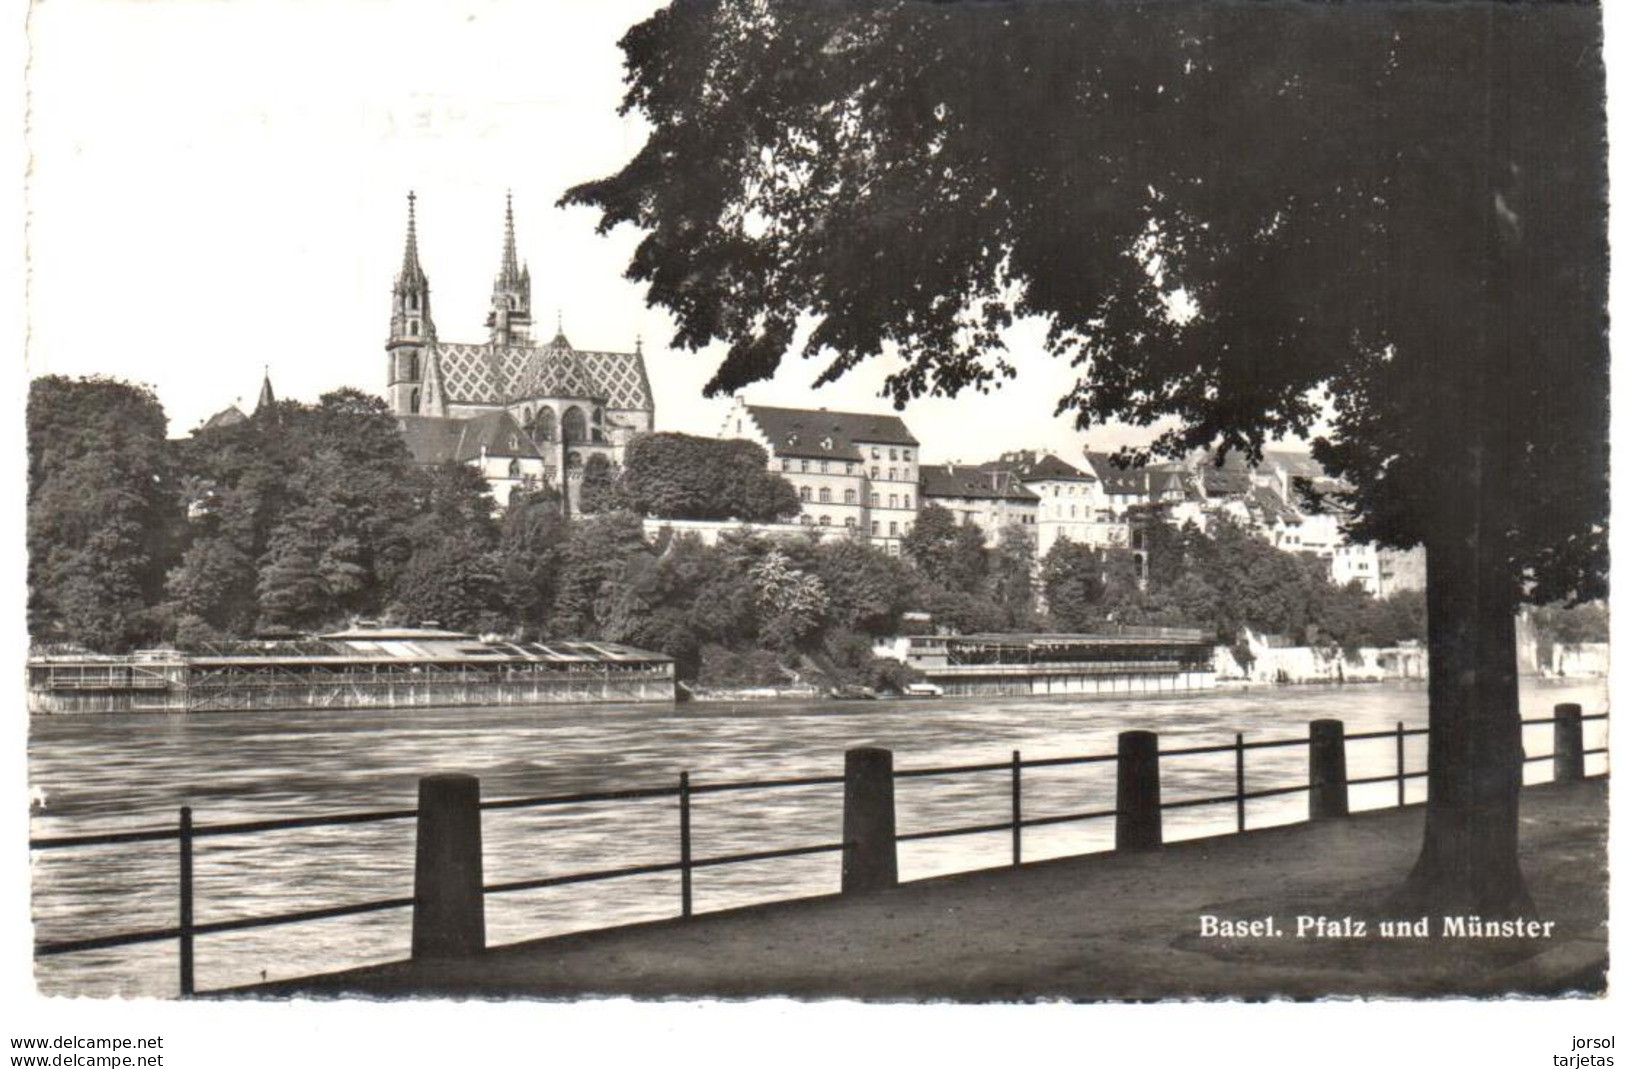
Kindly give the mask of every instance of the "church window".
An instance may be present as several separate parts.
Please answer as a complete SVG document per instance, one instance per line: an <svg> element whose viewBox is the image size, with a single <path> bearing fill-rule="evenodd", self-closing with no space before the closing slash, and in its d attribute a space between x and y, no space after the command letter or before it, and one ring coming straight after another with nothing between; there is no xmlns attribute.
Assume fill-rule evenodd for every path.
<svg viewBox="0 0 1625 1069"><path fill-rule="evenodd" d="M830 496L830 490L827 486L819 489L818 493L819 503L829 503L831 499Z"/></svg>
<svg viewBox="0 0 1625 1069"><path fill-rule="evenodd" d="M581 408L572 405L565 412L561 421L563 440L567 443L574 443L587 441L587 423L586 416Z"/></svg>
<svg viewBox="0 0 1625 1069"><path fill-rule="evenodd" d="M418 320L414 319L409 321L409 333L416 336L419 332L419 324Z"/></svg>
<svg viewBox="0 0 1625 1069"><path fill-rule="evenodd" d="M519 442L517 434L509 434L508 444L509 450L517 450L519 446Z"/></svg>
<svg viewBox="0 0 1625 1069"><path fill-rule="evenodd" d="M582 467L582 458L580 452L571 451L567 457L567 465L570 469Z"/></svg>
<svg viewBox="0 0 1625 1069"><path fill-rule="evenodd" d="M414 388L410 393L408 408L411 413L416 413L419 411L420 399L419 390Z"/></svg>
<svg viewBox="0 0 1625 1069"><path fill-rule="evenodd" d="M550 442L555 441L556 417L552 408L544 406L536 412L535 427L535 435L540 441Z"/></svg>

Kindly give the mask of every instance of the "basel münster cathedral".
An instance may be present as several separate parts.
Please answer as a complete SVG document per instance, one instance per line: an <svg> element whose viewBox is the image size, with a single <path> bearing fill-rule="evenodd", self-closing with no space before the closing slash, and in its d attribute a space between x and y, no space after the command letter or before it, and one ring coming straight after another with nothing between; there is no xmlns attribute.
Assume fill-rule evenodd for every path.
<svg viewBox="0 0 1625 1069"><path fill-rule="evenodd" d="M477 467L488 479L499 504L505 505L515 488L564 488L575 506L582 468L592 455L603 455L618 466L630 438L653 429L654 405L640 343L632 353L576 350L559 328L552 340L540 345L531 341L531 280L516 251L511 196L507 203L502 260L493 284L486 341L469 343L440 342L431 317L430 288L416 248L415 195L409 194L406 240L402 266L394 285L388 351L387 395L414 459L421 463L463 462Z"/></svg>

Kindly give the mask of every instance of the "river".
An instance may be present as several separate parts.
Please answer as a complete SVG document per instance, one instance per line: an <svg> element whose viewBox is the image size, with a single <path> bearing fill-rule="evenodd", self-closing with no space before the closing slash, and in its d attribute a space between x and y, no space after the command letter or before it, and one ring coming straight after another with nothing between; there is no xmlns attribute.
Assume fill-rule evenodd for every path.
<svg viewBox="0 0 1625 1069"><path fill-rule="evenodd" d="M898 769L1007 760L1019 748L1024 760L1115 751L1115 734L1130 727L1157 730L1163 747L1305 736L1310 719L1339 717L1350 732L1426 725L1426 692L1422 684L1263 687L1137 700L935 699L903 702L334 711L35 717L30 728L29 777L46 802L31 822L35 837L174 825L178 806L190 805L199 824L415 806L417 777L442 770L476 773L485 799L673 784L681 770L704 782L840 774L846 747L890 747ZM413 830L410 820L199 840L195 859L198 923L412 894ZM486 812L483 824L487 883L676 860L677 803L664 797L587 806ZM176 850L172 842L36 852L33 863L35 937L46 942L176 924ZM409 910L199 937L197 990L296 976L403 957L411 942ZM839 785L696 796L692 805L695 858L840 840ZM679 905L678 877L658 875L487 897L490 944L674 915ZM48 994L174 996L177 947L167 942L39 959L38 986ZM696 912L838 890L838 853L697 870L693 883ZM1009 773L898 780L899 833L1009 820ZM1023 814L1028 819L1113 806L1113 766L1104 763L1023 771ZM1002 832L901 844L899 858L903 880L1009 863L1010 835ZM1164 759L1164 801L1233 791L1233 759L1220 755ZM1024 860L1110 848L1111 820L1026 829ZM1606 708L1604 682L1524 680L1525 718L1549 717L1556 702L1579 701L1589 714ZM1295 747L1248 752L1249 790L1304 782L1305 750ZM1164 815L1168 840L1234 830L1233 806L1174 809ZM1349 743L1349 777L1393 773L1394 740ZM1249 828L1305 818L1306 797L1296 794L1249 803ZM1393 784L1352 788L1355 809L1394 804ZM1551 752L1551 728L1526 729L1527 753ZM1423 767L1425 738L1407 744L1407 768ZM1587 747L1606 744L1605 724L1587 723ZM1529 782L1550 779L1551 763L1530 765ZM1425 798L1425 782L1412 780L1408 799ZM1606 768L1606 756L1593 756L1587 770Z"/></svg>

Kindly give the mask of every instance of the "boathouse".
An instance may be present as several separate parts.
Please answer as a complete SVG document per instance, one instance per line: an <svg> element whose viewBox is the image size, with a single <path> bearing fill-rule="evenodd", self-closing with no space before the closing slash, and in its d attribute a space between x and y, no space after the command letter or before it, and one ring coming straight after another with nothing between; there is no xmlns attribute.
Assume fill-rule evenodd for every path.
<svg viewBox="0 0 1625 1069"><path fill-rule="evenodd" d="M876 646L875 655L892 657L916 669L948 695L965 696L1125 695L1171 693L1211 688L1214 684L1214 638L1198 630L1126 627L1109 634L993 634L902 636Z"/></svg>
<svg viewBox="0 0 1625 1069"><path fill-rule="evenodd" d="M292 640L203 643L191 650L152 650L119 657L79 653L37 653L28 659L29 711L50 713L520 705L610 702L672 702L675 698L674 664L668 656L615 643L592 641L509 642L432 628L359 628Z"/></svg>

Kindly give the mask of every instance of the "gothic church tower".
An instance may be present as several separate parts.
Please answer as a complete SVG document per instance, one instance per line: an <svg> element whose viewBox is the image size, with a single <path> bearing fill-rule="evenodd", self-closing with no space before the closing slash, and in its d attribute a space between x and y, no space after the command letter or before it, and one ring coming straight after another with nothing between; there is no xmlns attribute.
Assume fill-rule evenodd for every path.
<svg viewBox="0 0 1625 1069"><path fill-rule="evenodd" d="M387 390L391 410L398 414L416 414L423 409L422 391L427 349L436 339L430 311L429 283L419 261L415 225L415 193L409 193L406 240L401 269L394 282L390 331L386 349L388 356Z"/></svg>
<svg viewBox="0 0 1625 1069"><path fill-rule="evenodd" d="M528 346L531 321L531 281L527 264L521 267L517 257L511 192L507 195L504 243L501 265L494 280L490 310L486 322L492 346Z"/></svg>

